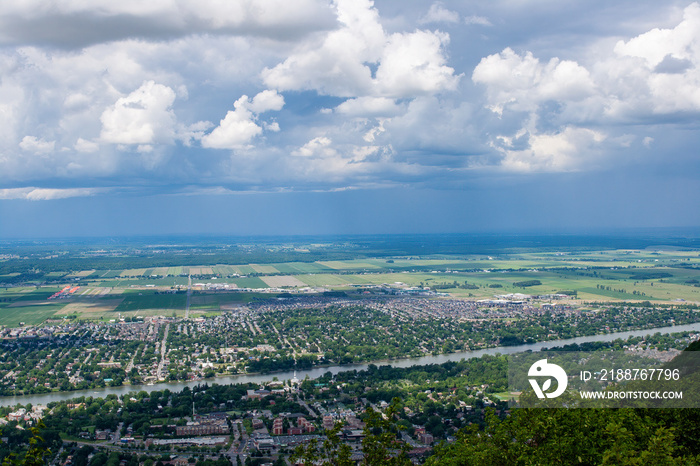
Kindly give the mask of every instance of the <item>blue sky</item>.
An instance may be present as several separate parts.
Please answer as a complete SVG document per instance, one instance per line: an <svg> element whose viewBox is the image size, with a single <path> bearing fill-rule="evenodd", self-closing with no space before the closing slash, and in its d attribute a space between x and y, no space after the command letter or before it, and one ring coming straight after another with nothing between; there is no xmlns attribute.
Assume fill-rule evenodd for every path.
<svg viewBox="0 0 700 466"><path fill-rule="evenodd" d="M53 1L33 0L0 4L0 237L166 234L274 234L379 233L598 229L631 227L700 226L700 6L697 2L508 0L485 2L259 0Z"/></svg>

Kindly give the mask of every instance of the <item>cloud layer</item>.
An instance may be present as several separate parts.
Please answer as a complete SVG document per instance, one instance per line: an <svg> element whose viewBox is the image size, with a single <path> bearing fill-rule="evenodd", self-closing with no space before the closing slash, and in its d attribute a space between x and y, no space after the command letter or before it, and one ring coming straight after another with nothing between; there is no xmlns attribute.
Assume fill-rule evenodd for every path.
<svg viewBox="0 0 700 466"><path fill-rule="evenodd" d="M29 44L68 47L78 47L133 38L159 40L193 34L244 34L288 38L303 36L310 31L332 28L334 19L332 11L325 2L314 0L302 0L292 3L282 0L243 0L232 2L213 0L167 0L148 2L129 0L115 2L107 0L81 1L60 0L56 1L29 0L21 2L3 2L0 9L0 43L11 45Z"/></svg>
<svg viewBox="0 0 700 466"><path fill-rule="evenodd" d="M45 200L135 189L174 192L286 191L338 190L383 186L463 187L489 177L526 176L542 173L609 171L642 166L692 166L695 159L682 149L695 146L700 113L700 4L643 2L632 22L612 6L609 15L584 24L563 7L534 1L502 2L477 6L456 2L401 4L354 0L284 2L279 0L229 2L207 1L111 2L45 1L3 2L0 13L0 198Z"/></svg>

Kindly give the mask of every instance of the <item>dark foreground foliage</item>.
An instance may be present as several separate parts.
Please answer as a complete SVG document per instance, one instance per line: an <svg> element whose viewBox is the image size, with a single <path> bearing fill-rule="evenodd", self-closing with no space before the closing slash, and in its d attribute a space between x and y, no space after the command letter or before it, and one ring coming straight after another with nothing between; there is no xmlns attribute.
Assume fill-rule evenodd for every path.
<svg viewBox="0 0 700 466"><path fill-rule="evenodd" d="M524 409L515 411L510 417L502 421L490 415L485 430L480 432L476 427L464 428L458 435L458 439L454 444L439 446L426 465L558 465L562 464L593 465L687 465L700 463L700 445L697 440L700 421L700 411L693 409L677 410L607 409Z"/></svg>

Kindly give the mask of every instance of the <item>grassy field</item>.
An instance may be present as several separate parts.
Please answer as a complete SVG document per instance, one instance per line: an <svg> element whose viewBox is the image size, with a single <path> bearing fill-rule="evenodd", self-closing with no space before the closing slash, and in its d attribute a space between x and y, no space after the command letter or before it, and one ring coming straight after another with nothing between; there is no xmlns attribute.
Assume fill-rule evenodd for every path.
<svg viewBox="0 0 700 466"><path fill-rule="evenodd" d="M320 264L335 270L363 270L377 269L382 268L374 264L369 261L363 260L351 261L323 261L317 262Z"/></svg>
<svg viewBox="0 0 700 466"><path fill-rule="evenodd" d="M240 275L245 275L252 274L256 273L253 267L248 265L238 265L234 266L231 266L235 272L236 273Z"/></svg>
<svg viewBox="0 0 700 466"><path fill-rule="evenodd" d="M34 287L18 287L13 289L0 290L0 325L9 326L17 326L21 322L31 325L36 325L52 317L68 303L62 300L47 300L48 297L60 289L55 287L37 289Z"/></svg>
<svg viewBox="0 0 700 466"><path fill-rule="evenodd" d="M321 274L320 274L316 274L312 275L300 275L296 277L301 281L306 284L313 287L324 287L343 286L353 282L350 279L350 275Z"/></svg>
<svg viewBox="0 0 700 466"><path fill-rule="evenodd" d="M300 262L289 262L291 263L274 264L275 268L281 272L287 274L306 274L319 273L332 272L332 269L322 264L315 262L308 263Z"/></svg>
<svg viewBox="0 0 700 466"><path fill-rule="evenodd" d="M261 277L261 278L268 286L273 287L304 287L307 285L294 276L284 275L275 276Z"/></svg>
<svg viewBox="0 0 700 466"><path fill-rule="evenodd" d="M214 274L213 267L201 266L199 267L183 267L183 273L188 273L192 275L212 275Z"/></svg>
<svg viewBox="0 0 700 466"><path fill-rule="evenodd" d="M231 275L237 272L231 267L227 265L218 265L213 267L213 270L215 274L223 276Z"/></svg>
<svg viewBox="0 0 700 466"><path fill-rule="evenodd" d="M96 319L109 317L114 319L114 311L122 301L122 298L116 298L109 297L103 298L81 299L68 303L60 310L55 314L59 317L65 315L75 315L80 319Z"/></svg>
<svg viewBox="0 0 700 466"><path fill-rule="evenodd" d="M136 276L134 277L142 276L147 269L143 268L139 268L141 269L127 269L122 271L120 275L121 277L125 277Z"/></svg>
<svg viewBox="0 0 700 466"><path fill-rule="evenodd" d="M207 293L193 294L191 298L191 310L200 311L214 311L225 310L229 308L233 308L241 304L248 303L256 299L264 298L265 299L270 298L270 294L262 296L257 293L231 292L216 292L214 293Z"/></svg>
<svg viewBox="0 0 700 466"><path fill-rule="evenodd" d="M176 311L180 310L184 312L186 301L186 296L184 293L178 294L158 294L154 291L129 291L125 292L123 301L115 308L114 312L123 312L147 310L151 310Z"/></svg>
<svg viewBox="0 0 700 466"><path fill-rule="evenodd" d="M225 296L221 296L213 294L205 294L201 295L192 295L190 309L193 310L207 311L212 310L219 310L222 303L228 303Z"/></svg>
<svg viewBox="0 0 700 466"><path fill-rule="evenodd" d="M93 269L89 270L84 270L73 273L66 276L66 278L83 278L93 274L96 271Z"/></svg>
<svg viewBox="0 0 700 466"><path fill-rule="evenodd" d="M234 283L240 288L268 288L268 285L261 279L257 277L238 277L230 280Z"/></svg>
<svg viewBox="0 0 700 466"><path fill-rule="evenodd" d="M181 274L218 275L216 282L209 278L195 279L197 283L230 283L242 288L268 288L272 286L325 287L333 289L350 289L351 285L432 286L458 297L487 298L506 293L544 294L575 290L580 301L608 301L700 302L700 256L697 250L680 251L658 247L643 250L623 250L564 252L551 251L452 257L441 256L413 258L405 257L264 264L226 264L191 266L139 268L120 270L95 269L56 271L46 274L47 279L58 280L56 286L32 287L8 287L0 290L0 325L16 325L20 322L37 323L55 315L76 314L82 318L112 319L115 313L149 315L183 313L186 299L185 294L159 294L148 284L168 289L174 286L186 286L189 279ZM253 299L249 293L205 293L192 300L192 310L198 312L213 312ZM80 283L81 289L68 300L46 301L49 296L67 284ZM540 280L537 286L518 286L517 282ZM226 278L237 274L246 276Z"/></svg>
<svg viewBox="0 0 700 466"><path fill-rule="evenodd" d="M52 317L68 303L62 302L57 303L51 302L45 303L22 306L5 306L0 304L0 325L13 327L18 326L21 321L28 325L37 325Z"/></svg>
<svg viewBox="0 0 700 466"><path fill-rule="evenodd" d="M256 273L265 274L276 274L280 272L273 266L269 265L267 265L251 264L250 266L251 266Z"/></svg>

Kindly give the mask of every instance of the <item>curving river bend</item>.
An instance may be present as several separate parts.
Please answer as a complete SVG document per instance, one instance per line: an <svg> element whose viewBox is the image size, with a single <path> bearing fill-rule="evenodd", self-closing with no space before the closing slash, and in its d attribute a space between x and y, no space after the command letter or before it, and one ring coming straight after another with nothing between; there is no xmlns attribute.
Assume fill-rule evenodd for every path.
<svg viewBox="0 0 700 466"><path fill-rule="evenodd" d="M358 364L351 364L319 367L296 372L297 379L302 380L307 376L312 379L317 378L329 371L334 374L344 371L366 369L369 364L390 364L395 367L409 367L415 365L439 364L449 361L457 361L486 355L511 354L528 351L538 351L545 347L561 346L575 343L612 341L618 338L622 338L651 335L657 333L665 334L689 331L700 331L700 322L692 324L628 331L549 341L513 346L499 347L437 355L428 355L420 357L395 360L381 360ZM229 384L254 382L258 383L271 381L275 376L280 380L288 380L294 377L295 371L286 371L264 374L248 374L224 376L211 379L182 382L166 382L150 385L107 387L99 389L92 389L29 395L11 396L0 397L0 406L13 406L17 404L46 404L50 402L65 400L82 396L105 397L111 394L119 396L136 391L152 391L168 389L174 392L180 391L185 387L193 387L205 383Z"/></svg>

